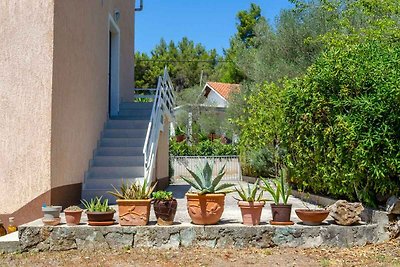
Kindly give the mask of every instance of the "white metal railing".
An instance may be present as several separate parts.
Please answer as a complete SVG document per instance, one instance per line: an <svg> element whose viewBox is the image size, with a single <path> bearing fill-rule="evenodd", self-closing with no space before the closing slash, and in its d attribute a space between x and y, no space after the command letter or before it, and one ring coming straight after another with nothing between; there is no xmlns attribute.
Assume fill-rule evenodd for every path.
<svg viewBox="0 0 400 267"><path fill-rule="evenodd" d="M187 169L191 170L195 170L196 167L203 167L207 160L211 164L213 164L213 176L217 175L219 170L225 165L225 174L222 180L229 181L242 181L242 175L240 163L238 156L170 156L171 164L173 171L173 178L179 180L181 176L187 177L191 177L191 176Z"/></svg>
<svg viewBox="0 0 400 267"><path fill-rule="evenodd" d="M170 122L174 117L173 113L173 109L175 106L175 100L174 89L169 75L166 67L165 67L163 76L159 76L158 83L155 93L153 105L150 119L147 131L143 150L144 158L144 178L148 181L148 185L152 183L155 166L160 132L163 128L165 120L165 116L167 116Z"/></svg>

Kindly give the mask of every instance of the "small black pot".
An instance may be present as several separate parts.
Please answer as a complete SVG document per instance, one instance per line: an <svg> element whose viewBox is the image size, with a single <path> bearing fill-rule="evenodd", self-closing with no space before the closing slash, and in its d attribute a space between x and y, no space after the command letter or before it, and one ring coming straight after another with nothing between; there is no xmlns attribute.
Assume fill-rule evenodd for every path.
<svg viewBox="0 0 400 267"><path fill-rule="evenodd" d="M283 223L287 222L291 222L290 220L291 214L292 204L270 204L271 206L272 215L273 219L273 222L283 222Z"/></svg>
<svg viewBox="0 0 400 267"><path fill-rule="evenodd" d="M161 200L155 200L154 203L154 209L157 220L157 224L160 225L172 225L173 223L177 208L177 203L176 199L172 199L172 200L165 201Z"/></svg>

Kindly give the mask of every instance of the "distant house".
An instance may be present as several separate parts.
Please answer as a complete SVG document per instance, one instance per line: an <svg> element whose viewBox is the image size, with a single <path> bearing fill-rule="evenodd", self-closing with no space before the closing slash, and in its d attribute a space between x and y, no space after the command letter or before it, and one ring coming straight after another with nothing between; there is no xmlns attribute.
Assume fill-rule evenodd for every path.
<svg viewBox="0 0 400 267"><path fill-rule="evenodd" d="M208 106L212 106L220 108L226 108L229 104L229 98L232 93L237 92L240 90L239 84L235 84L215 82L207 82L203 89L202 94L206 99L203 103L202 105Z"/></svg>

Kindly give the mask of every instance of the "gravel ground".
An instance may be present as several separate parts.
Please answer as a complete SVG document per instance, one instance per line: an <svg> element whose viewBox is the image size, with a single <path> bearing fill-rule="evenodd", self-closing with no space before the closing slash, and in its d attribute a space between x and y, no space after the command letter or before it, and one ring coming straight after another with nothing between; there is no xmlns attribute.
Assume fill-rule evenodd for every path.
<svg viewBox="0 0 400 267"><path fill-rule="evenodd" d="M75 251L30 253L10 254L0 255L0 266L149 266L153 267L160 266L254 266L320 266L324 267L333 266L400 266L400 240L393 240L382 244L355 248L328 248L310 249L288 248L250 249L219 249L197 248L163 249L126 249L118 251Z"/></svg>

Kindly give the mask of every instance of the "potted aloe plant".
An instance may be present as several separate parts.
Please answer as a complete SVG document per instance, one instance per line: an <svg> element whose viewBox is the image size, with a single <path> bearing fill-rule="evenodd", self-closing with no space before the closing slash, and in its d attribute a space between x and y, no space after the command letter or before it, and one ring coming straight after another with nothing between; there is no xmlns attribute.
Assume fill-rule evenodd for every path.
<svg viewBox="0 0 400 267"><path fill-rule="evenodd" d="M234 199L238 200L238 206L240 207L242 216L243 224L246 225L259 225L260 221L262 210L266 202L262 199L263 195L263 191L259 189L259 179L257 179L256 183L251 186L248 183L246 188L243 188L241 184L239 187L235 187L235 191L239 194L240 199L236 198Z"/></svg>
<svg viewBox="0 0 400 267"><path fill-rule="evenodd" d="M104 199L102 202L102 196L100 197L96 197L92 199L89 201L85 200L81 200L81 201L85 208L88 219L88 224L94 226L105 226L114 224L114 220L113 219L115 211L115 210L108 205L108 199Z"/></svg>
<svg viewBox="0 0 400 267"><path fill-rule="evenodd" d="M329 211L325 209L311 209L304 201L304 199L309 199L310 196L308 192L304 197L303 192L300 198L305 208L301 209L296 209L295 211L298 217L302 220L305 225L309 225L314 226L322 224L323 221L328 217L329 213Z"/></svg>
<svg viewBox="0 0 400 267"><path fill-rule="evenodd" d="M269 222L273 225L290 225L295 224L290 220L291 214L292 204L288 204L288 200L291 193L291 189L285 181L285 174L284 170L282 170L279 178L272 179L273 186L265 179L261 177L264 184L261 188L271 194L272 197L275 203L271 204L272 217L274 218ZM282 199L282 202L279 200Z"/></svg>
<svg viewBox="0 0 400 267"><path fill-rule="evenodd" d="M119 214L119 222L121 226L140 226L147 225L149 220L151 201L151 195L156 185L148 186L146 178L143 183L137 181L129 185L123 181L120 187L120 190L116 189L113 185L114 191L108 193L118 198L117 199Z"/></svg>
<svg viewBox="0 0 400 267"><path fill-rule="evenodd" d="M154 210L157 220L157 224L160 225L172 225L173 223L177 208L177 201L173 196L173 192L161 191L154 192L152 196L154 200Z"/></svg>
<svg viewBox="0 0 400 267"><path fill-rule="evenodd" d="M234 186L234 184L228 183L219 184L225 174L225 165L220 169L216 177L212 178L212 167L207 161L202 169L197 167L195 171L187 169L191 175L193 179L181 176L181 178L191 185L194 190L195 191L186 193L188 213L192 220L192 223L202 225L216 224L220 219L224 210L225 194L233 191L228 189Z"/></svg>
<svg viewBox="0 0 400 267"><path fill-rule="evenodd" d="M65 216L66 221L67 225L72 226L77 225L80 223L81 217L83 211L80 207L76 206L70 206L64 210Z"/></svg>

